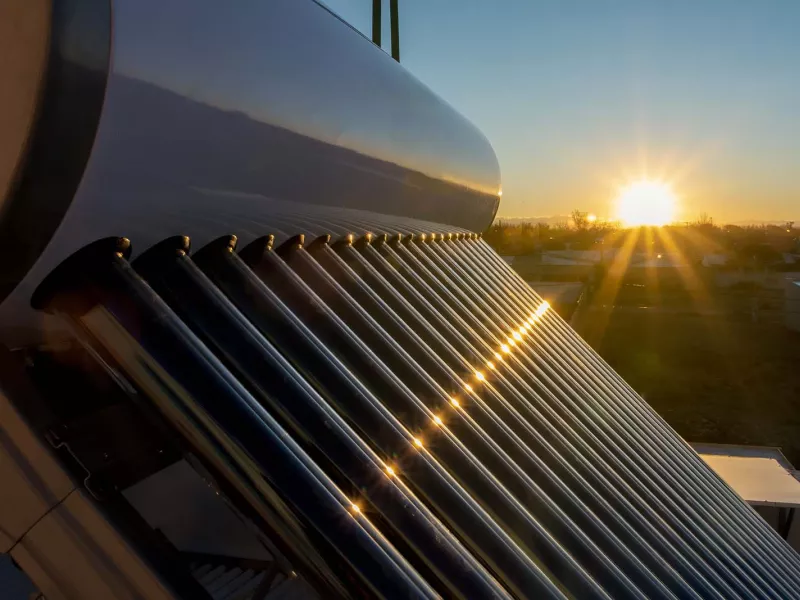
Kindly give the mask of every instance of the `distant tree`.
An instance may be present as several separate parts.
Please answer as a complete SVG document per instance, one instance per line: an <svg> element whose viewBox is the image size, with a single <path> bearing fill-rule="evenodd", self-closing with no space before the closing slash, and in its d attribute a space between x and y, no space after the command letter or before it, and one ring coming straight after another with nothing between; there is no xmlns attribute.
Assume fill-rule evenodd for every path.
<svg viewBox="0 0 800 600"><path fill-rule="evenodd" d="M714 223L713 217L704 212L699 215L694 224L701 227L713 227Z"/></svg>
<svg viewBox="0 0 800 600"><path fill-rule="evenodd" d="M536 224L537 230L537 236L540 241L547 238L549 235L550 225L544 222L540 222Z"/></svg>
<svg viewBox="0 0 800 600"><path fill-rule="evenodd" d="M579 209L574 209L570 214L571 219L574 226L578 231L583 231L588 228L589 223L588 212L577 210Z"/></svg>
<svg viewBox="0 0 800 600"><path fill-rule="evenodd" d="M553 232L563 233L569 230L568 221L563 220L559 220L554 224L552 228Z"/></svg>

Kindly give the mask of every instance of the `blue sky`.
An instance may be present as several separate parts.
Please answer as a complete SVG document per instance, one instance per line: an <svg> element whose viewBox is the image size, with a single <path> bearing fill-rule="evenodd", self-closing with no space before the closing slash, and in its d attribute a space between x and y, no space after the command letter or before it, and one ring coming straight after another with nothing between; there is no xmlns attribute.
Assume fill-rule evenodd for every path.
<svg viewBox="0 0 800 600"><path fill-rule="evenodd" d="M504 193L500 216L564 215L576 207L610 217L617 186L642 175L669 180L681 200L679 217L689 219L705 211L719 221L800 219L800 0L400 0L402 62L407 68L478 125L490 139L502 164ZM370 0L332 0L328 3L367 17Z"/></svg>

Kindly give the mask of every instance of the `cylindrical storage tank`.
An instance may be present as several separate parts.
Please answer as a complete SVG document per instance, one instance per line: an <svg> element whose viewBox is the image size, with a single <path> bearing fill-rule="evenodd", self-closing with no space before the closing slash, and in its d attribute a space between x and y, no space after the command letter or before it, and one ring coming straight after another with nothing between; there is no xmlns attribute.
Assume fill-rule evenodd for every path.
<svg viewBox="0 0 800 600"><path fill-rule="evenodd" d="M110 235L131 238L135 255L171 235L189 235L197 247L224 234L237 234L244 244L265 233L328 233L330 223L347 217L349 223L393 225L410 218L478 232L490 224L499 203L499 166L488 140L469 122L378 47L315 0L246 0L231 8L209 0L166 2L154 0L13 0L1 27L20 30L2 43L12 45L21 63L2 57L3 102L15 107L14 132L0 153L0 189L4 198L0 226L0 300L0 341L15 346L41 339L42 322L28 308L32 290L58 263L85 244Z"/></svg>

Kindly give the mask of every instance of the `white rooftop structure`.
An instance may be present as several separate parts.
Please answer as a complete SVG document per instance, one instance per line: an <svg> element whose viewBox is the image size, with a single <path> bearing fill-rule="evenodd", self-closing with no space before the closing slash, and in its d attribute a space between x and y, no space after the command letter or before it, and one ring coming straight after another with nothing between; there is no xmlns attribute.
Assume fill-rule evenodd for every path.
<svg viewBox="0 0 800 600"><path fill-rule="evenodd" d="M693 444L694 448L705 462L749 504L790 508L800 506L800 481L797 477L797 473L778 448L770 447L705 444Z"/></svg>
<svg viewBox="0 0 800 600"><path fill-rule="evenodd" d="M691 444L698 454L740 497L751 505L793 548L800 551L800 527L793 526L796 509L800 504L800 474L785 457L778 447L744 446L720 444Z"/></svg>
<svg viewBox="0 0 800 600"><path fill-rule="evenodd" d="M719 253L710 253L703 256L702 264L704 267L721 266L725 266L729 260L729 256L727 254Z"/></svg>

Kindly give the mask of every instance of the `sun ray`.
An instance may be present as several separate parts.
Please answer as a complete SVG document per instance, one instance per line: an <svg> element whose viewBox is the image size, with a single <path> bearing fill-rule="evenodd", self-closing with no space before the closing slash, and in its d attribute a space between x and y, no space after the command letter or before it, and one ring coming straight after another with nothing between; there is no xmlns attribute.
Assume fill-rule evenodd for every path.
<svg viewBox="0 0 800 600"><path fill-rule="evenodd" d="M646 245L645 252L646 262L645 275L645 295L648 306L652 303L654 298L660 299L660 289L659 266L657 262L662 255L656 253L654 261L654 248L656 244L656 236L652 227L647 227L645 231L645 241Z"/></svg>
<svg viewBox="0 0 800 600"><path fill-rule="evenodd" d="M619 291L619 287L636 248L640 232L639 227L625 232L622 245L614 256L601 283L592 300L592 305L597 308L587 313L581 324L575 323L573 327L582 332L582 337L591 345L596 347L602 338L609 320L614 310L614 304Z"/></svg>
<svg viewBox="0 0 800 600"><path fill-rule="evenodd" d="M679 257L681 263L686 267L679 267L677 271L687 289L692 296L693 301L697 304L709 305L711 302L711 297L710 292L706 283L701 277L697 275L693 262L690 257L687 257L682 249L676 242L670 230L664 229L658 231L658 235L665 247L666 251Z"/></svg>

